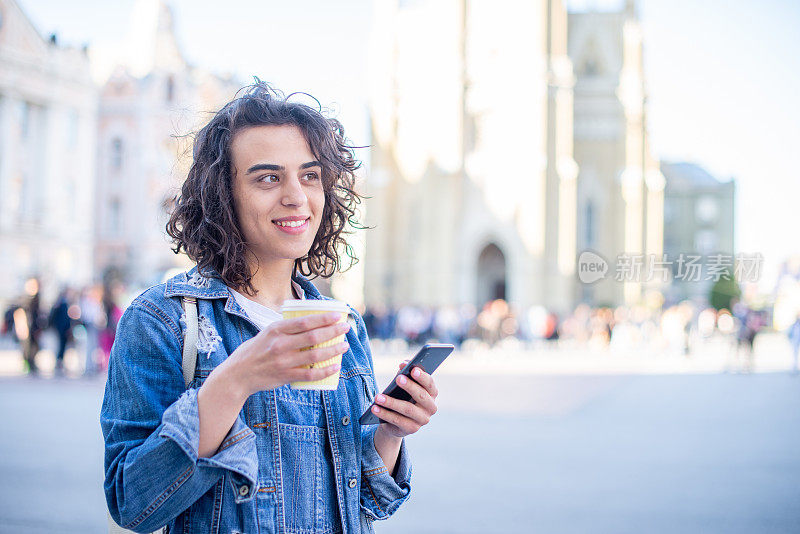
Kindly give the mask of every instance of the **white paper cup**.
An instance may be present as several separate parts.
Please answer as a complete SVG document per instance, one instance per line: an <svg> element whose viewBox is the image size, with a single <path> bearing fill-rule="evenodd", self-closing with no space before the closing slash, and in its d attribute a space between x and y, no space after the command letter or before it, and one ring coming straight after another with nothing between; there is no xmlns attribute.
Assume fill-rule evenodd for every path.
<svg viewBox="0 0 800 534"><path fill-rule="evenodd" d="M346 322L350 309L345 303L333 300L285 300L281 309L283 319L290 319L315 314L324 314L334 312L340 313L342 317L336 322ZM319 390L337 390L340 376L340 370L335 373L320 380L292 382L290 386L294 389ZM306 368L321 368L336 364L341 365L342 356L341 354L327 360L302 367ZM306 350L335 345L345 340L345 333L330 340L302 349Z"/></svg>

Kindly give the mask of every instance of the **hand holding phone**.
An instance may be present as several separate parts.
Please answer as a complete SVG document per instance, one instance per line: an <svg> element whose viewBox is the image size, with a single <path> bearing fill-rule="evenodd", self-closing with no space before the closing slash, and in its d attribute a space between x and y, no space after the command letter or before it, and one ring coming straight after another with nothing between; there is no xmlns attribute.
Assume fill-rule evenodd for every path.
<svg viewBox="0 0 800 534"><path fill-rule="evenodd" d="M415 367L419 367L428 374L432 374L439 366L453 351L455 347L450 344L437 344L432 343L424 345L420 350L393 380L383 392L385 396L404 401L415 403L407 391L398 385L397 380L400 376L404 376L409 380L413 380L411 373ZM380 418L372 412L372 408L377 404L373 403L365 412L358 421L363 425L378 424L382 421Z"/></svg>

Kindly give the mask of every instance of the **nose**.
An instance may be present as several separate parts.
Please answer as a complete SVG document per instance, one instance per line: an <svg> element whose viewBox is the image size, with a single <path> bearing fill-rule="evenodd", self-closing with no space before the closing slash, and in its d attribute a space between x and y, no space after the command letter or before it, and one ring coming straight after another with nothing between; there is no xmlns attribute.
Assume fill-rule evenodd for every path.
<svg viewBox="0 0 800 534"><path fill-rule="evenodd" d="M307 201L307 197L298 178L294 178L283 181L283 183L281 204L285 206L303 206Z"/></svg>

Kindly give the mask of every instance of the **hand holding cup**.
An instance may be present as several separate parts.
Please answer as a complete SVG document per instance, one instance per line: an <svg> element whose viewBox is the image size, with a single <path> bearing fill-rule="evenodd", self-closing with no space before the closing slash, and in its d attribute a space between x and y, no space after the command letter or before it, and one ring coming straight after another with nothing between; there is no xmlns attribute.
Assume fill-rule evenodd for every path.
<svg viewBox="0 0 800 534"><path fill-rule="evenodd" d="M314 384L327 380L328 387L315 389L337 389L329 384L333 382L338 383L342 354L350 348L344 337L350 326L346 320L342 320L342 312L323 312L289 318L273 323L249 340L245 341L223 364L230 367L236 377L235 382L240 385L242 395L246 398L257 391L274 389L286 384Z"/></svg>

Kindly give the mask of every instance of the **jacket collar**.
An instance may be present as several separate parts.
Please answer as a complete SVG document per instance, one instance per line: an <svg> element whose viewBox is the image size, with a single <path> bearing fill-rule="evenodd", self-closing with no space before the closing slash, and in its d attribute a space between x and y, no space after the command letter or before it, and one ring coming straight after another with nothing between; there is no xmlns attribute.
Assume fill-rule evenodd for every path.
<svg viewBox="0 0 800 534"><path fill-rule="evenodd" d="M196 266L188 271L179 274L166 281L165 297L192 297L198 299L215 299L232 297L232 293L215 271L210 270L201 274ZM291 278L302 287L307 299L320 299L324 298L312 283L302 275L296 274Z"/></svg>

